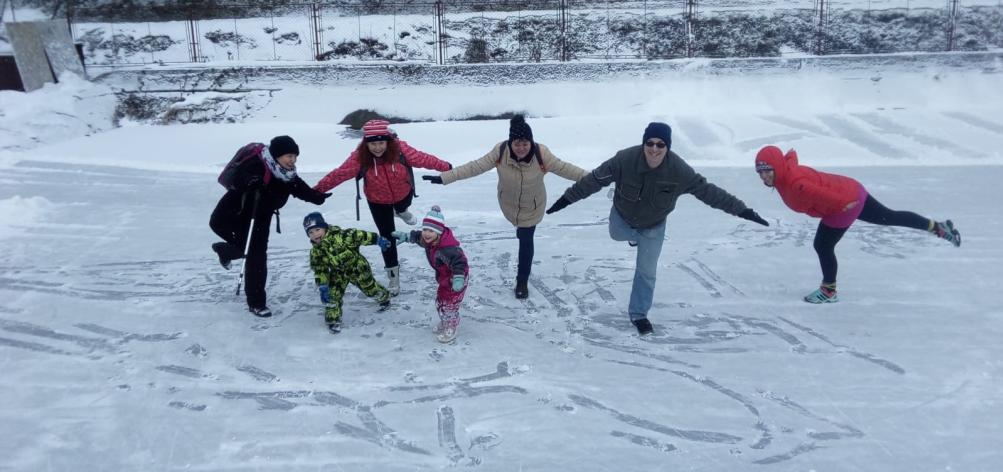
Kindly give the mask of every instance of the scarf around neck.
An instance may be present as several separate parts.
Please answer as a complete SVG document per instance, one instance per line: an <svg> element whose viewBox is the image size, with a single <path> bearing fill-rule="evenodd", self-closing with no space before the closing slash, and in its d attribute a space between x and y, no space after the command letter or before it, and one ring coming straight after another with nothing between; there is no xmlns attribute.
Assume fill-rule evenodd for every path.
<svg viewBox="0 0 1003 472"><path fill-rule="evenodd" d="M291 170L286 169L277 163L275 159L271 154L267 146L262 149L261 157L266 166L273 176L287 183L293 180L296 176L296 172L295 168Z"/></svg>

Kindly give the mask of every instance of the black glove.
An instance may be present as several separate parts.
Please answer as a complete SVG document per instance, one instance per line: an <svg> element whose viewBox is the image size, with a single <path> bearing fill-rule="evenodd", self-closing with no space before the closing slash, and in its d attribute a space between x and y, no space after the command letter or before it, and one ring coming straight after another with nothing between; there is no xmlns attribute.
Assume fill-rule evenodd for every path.
<svg viewBox="0 0 1003 472"><path fill-rule="evenodd" d="M550 208L546 210L546 214L551 214L560 210L568 206L571 202L562 195Z"/></svg>
<svg viewBox="0 0 1003 472"><path fill-rule="evenodd" d="M253 190L258 189L262 187L264 183L261 175L249 175L245 182L245 188L248 190Z"/></svg>
<svg viewBox="0 0 1003 472"><path fill-rule="evenodd" d="M764 226L769 226L769 223L761 217L751 208L747 208L741 212L738 216L741 218L757 223Z"/></svg>
<svg viewBox="0 0 1003 472"><path fill-rule="evenodd" d="M433 184L443 184L442 176L424 175L421 179L428 181Z"/></svg>
<svg viewBox="0 0 1003 472"><path fill-rule="evenodd" d="M449 166L448 170L452 170L453 169L453 165L451 163L447 163L448 167Z"/></svg>
<svg viewBox="0 0 1003 472"><path fill-rule="evenodd" d="M307 198L305 200L316 205L322 205L325 201L329 197L333 194L329 192L328 193L324 193L317 191L313 191L311 195Z"/></svg>

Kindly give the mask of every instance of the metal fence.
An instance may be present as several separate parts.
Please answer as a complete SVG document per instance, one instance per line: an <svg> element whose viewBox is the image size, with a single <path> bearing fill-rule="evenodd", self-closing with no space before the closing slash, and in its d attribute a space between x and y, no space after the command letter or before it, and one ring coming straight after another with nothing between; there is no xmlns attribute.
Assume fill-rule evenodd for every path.
<svg viewBox="0 0 1003 472"><path fill-rule="evenodd" d="M362 3L337 2L226 4L232 11L256 13L225 18L193 11L186 18L159 22L98 22L86 19L96 14L80 8L69 18L74 39L83 44L89 67L157 63L307 61L414 61L440 64L459 63L599 60L640 60L694 57L758 57L923 51L983 50L1003 47L1003 0L979 3L956 0L844 0L836 6L826 0L760 1L755 3L720 0L534 0L532 9L509 8L497 12L498 2L472 0L459 2L398 0Z"/></svg>

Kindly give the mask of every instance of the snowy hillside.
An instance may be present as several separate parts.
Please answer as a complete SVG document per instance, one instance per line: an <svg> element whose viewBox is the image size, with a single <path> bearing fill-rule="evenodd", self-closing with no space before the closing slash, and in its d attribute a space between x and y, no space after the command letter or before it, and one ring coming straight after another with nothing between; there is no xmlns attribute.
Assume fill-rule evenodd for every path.
<svg viewBox="0 0 1003 472"><path fill-rule="evenodd" d="M320 2L317 22L305 4L279 5L277 9L233 4L216 9L210 4L172 6L159 2L144 8L144 2L54 2L57 18L69 18L74 39L83 45L87 63L92 66L197 62L230 65L249 62L334 61L341 63L368 62L437 62L438 34L432 4L409 2ZM448 63L540 62L562 60L660 59L690 57L775 57L816 53L817 19L813 1L700 2L693 23L687 23L686 1L568 2L563 17L558 2L532 2L532 8L507 8L502 4L465 5L461 2L447 2L442 19L442 59ZM829 3L824 40L825 55L902 52L991 51L1003 48L1003 6L994 0L961 1L952 30L948 8L942 0L852 0ZM0 51L7 43L0 27ZM26 12L4 18L28 19Z"/></svg>
<svg viewBox="0 0 1003 472"><path fill-rule="evenodd" d="M1002 463L1003 367L1003 313L998 304L1003 226L999 217L1003 171L1003 99L998 62L963 69L926 64L900 68L873 61L870 69L768 70L752 74L719 74L698 70L499 85L392 82L351 84L248 79L247 88L275 88L240 104L239 122L160 125L125 119L113 127L114 94L133 76L110 76L94 84L68 78L30 94L0 91L0 366L0 437L0 471L136 470L403 471L463 468L487 471L732 470L993 471ZM345 331L328 334L309 270L301 217L317 207L294 199L282 211L282 232L271 234L267 291L274 318L253 318L235 291L237 270L222 270L210 248L209 214L222 193L215 174L240 145L292 134L302 150L298 169L311 184L344 160L359 138L334 123L360 107L419 121L393 127L409 144L457 164L482 156L508 135L505 120L468 121L463 117L524 110L536 138L563 159L591 169L623 147L639 144L645 123L660 119L673 126L673 149L710 180L736 195L772 223L768 229L728 215L685 196L670 216L652 311L655 335L639 339L626 315L635 251L608 238L609 200L604 191L544 219L538 229L529 300L512 297L517 251L515 232L497 207L494 173L443 187L420 181L412 210L420 215L438 203L471 260L471 276L457 341L440 345L432 334L435 289L425 257L414 246L401 247L403 292L383 314L353 287L346 297ZM767 142L798 149L803 163L854 176L887 206L954 221L965 239L960 249L921 232L856 223L839 246L841 303L813 307L799 300L820 282L812 241L816 220L790 212L753 172L754 151ZM355 221L355 189L347 182L320 209L331 223L375 230L367 210ZM549 174L546 181L551 202L571 183ZM385 280L377 248L365 248L379 280Z"/></svg>

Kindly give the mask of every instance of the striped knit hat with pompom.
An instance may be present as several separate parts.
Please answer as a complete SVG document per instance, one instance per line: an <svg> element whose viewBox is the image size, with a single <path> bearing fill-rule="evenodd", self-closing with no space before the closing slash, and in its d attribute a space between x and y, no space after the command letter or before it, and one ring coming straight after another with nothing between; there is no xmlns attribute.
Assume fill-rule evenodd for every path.
<svg viewBox="0 0 1003 472"><path fill-rule="evenodd" d="M435 205L431 209L426 215L422 222L422 230L427 229L441 235L445 230L446 226L439 206Z"/></svg>

